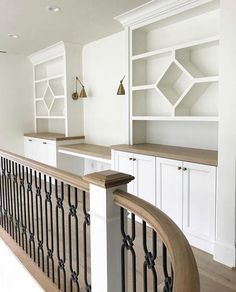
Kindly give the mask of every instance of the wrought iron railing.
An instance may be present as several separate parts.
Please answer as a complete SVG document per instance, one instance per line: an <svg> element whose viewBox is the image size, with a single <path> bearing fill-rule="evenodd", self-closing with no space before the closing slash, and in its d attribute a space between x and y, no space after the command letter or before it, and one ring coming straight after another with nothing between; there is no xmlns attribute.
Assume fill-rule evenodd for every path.
<svg viewBox="0 0 236 292"><path fill-rule="evenodd" d="M86 291L91 291L90 278L90 267L88 258L90 245L90 235L89 231L90 219L87 206L88 202L88 185L79 177L22 157L4 151L0 151L0 225L29 256L54 283L63 291L80 291L80 287L84 287Z"/></svg>
<svg viewBox="0 0 236 292"><path fill-rule="evenodd" d="M114 191L114 201L120 208L120 224L123 241L121 245L121 272L122 292L152 291L155 292L159 291L170 292L198 292L200 291L198 270L193 253L189 244L182 232L170 218L154 206L139 198L121 190ZM125 223L129 212L131 212L128 227ZM138 283L137 275L142 274L142 281ZM130 256L130 263L128 269L125 262L128 261ZM137 253L134 248L138 246Z"/></svg>
<svg viewBox="0 0 236 292"><path fill-rule="evenodd" d="M0 235L12 249L16 250L23 263L29 260L33 263L34 276L43 287L45 291L56 291L55 287L64 291L91 291L91 284L94 292L137 292L141 291L188 292L199 292L199 276L196 264L191 248L182 232L173 222L170 218L154 206L137 197L121 190L113 191L121 185L123 190L125 185L135 178L129 175L112 171L106 171L87 175L83 178L8 152L0 150ZM47 280L51 279L49 285L44 285ZM90 228L90 210L91 214L91 231ZM132 212L128 220L128 212ZM29 270L30 264L26 263ZM39 276L40 272L45 277Z"/></svg>

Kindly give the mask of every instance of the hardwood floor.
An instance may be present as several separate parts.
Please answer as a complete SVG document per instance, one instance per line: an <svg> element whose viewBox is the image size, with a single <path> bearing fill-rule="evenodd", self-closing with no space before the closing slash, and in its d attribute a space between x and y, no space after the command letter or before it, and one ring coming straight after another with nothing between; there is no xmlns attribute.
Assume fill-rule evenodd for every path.
<svg viewBox="0 0 236 292"><path fill-rule="evenodd" d="M192 248L196 259L200 276L201 292L232 292L236 291L236 270L227 267L213 260L213 256L196 248ZM141 225L136 223L136 229L137 231L135 244L136 248L137 264L137 283L138 287L137 292L143 292L142 277L142 262L143 257L142 244L142 240ZM163 291L162 287L163 287L162 283L163 279L162 270L162 266L161 252L159 247L158 252L159 256L156 262L156 268L158 272L159 278L159 282L158 291ZM149 273L149 283L153 282L152 281L152 277ZM148 238L150 242L151 234L149 230ZM152 287L149 287L148 291L152 292ZM128 292L132 291L130 284Z"/></svg>
<svg viewBox="0 0 236 292"><path fill-rule="evenodd" d="M193 250L197 263L199 271L201 284L201 292L231 292L236 291L236 270L227 267L213 260L211 255L199 250L200 249L193 248Z"/></svg>

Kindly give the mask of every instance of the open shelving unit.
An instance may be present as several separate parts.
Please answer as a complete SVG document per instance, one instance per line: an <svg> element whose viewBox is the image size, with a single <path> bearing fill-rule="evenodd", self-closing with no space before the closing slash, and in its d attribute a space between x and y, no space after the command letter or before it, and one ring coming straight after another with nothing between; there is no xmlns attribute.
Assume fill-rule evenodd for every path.
<svg viewBox="0 0 236 292"><path fill-rule="evenodd" d="M160 122L192 122L196 123L201 122L218 122L219 72L219 27L216 25L219 18L219 9L217 5L206 5L200 9L185 12L180 15L175 15L163 20L158 18L130 26L130 62L129 69L131 85L130 88L130 143L132 144L148 142L149 122L152 124L152 134L154 131L154 122L158 128Z"/></svg>
<svg viewBox="0 0 236 292"><path fill-rule="evenodd" d="M36 53L30 56L30 59L33 64L35 115L35 132L53 132L63 134L67 136L76 135L83 135L83 105L82 101L73 101L71 95L74 90L74 81L76 76L82 76L81 47L78 45L60 42L52 46ZM78 115L75 116L77 110Z"/></svg>

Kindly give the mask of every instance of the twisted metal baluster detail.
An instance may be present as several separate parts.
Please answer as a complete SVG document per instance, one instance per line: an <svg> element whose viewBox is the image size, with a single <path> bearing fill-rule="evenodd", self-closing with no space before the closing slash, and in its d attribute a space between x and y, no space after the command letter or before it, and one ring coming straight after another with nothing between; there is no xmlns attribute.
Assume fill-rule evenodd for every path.
<svg viewBox="0 0 236 292"><path fill-rule="evenodd" d="M36 197L36 219L37 233L37 237L38 245L37 250L38 266L43 268L42 269L44 272L44 252L43 245L44 241L43 230L43 219L42 202L41 189L42 185L41 172L37 173L37 171L35 171L34 174L35 179Z"/></svg>
<svg viewBox="0 0 236 292"><path fill-rule="evenodd" d="M58 186L58 182L59 181L55 180L55 194L57 202L56 209L56 231L57 249L57 253L58 265L57 269L58 279L58 288L61 289L61 272L63 276L63 291L66 292L66 276L65 263L66 259L65 254L65 219L63 203L64 201L64 184L65 183L61 182L61 191L59 195Z"/></svg>
<svg viewBox="0 0 236 292"><path fill-rule="evenodd" d="M1 167L2 173L1 178L2 184L1 182L2 198L3 218L3 227L8 233L8 221L7 204L7 198L6 183L7 185L6 178L6 159L2 157L1 158Z"/></svg>
<svg viewBox="0 0 236 292"><path fill-rule="evenodd" d="M136 255L133 247L135 238L136 237L135 220L135 214L131 213L131 236L127 234L126 233L125 227L124 220L125 213L123 208L120 208L120 215L121 229L121 233L123 237L123 243L121 247L121 270L122 292L126 292L126 279L125 258L125 251L129 251L131 252L132 260L132 292L136 292Z"/></svg>
<svg viewBox="0 0 236 292"><path fill-rule="evenodd" d="M164 243L163 244L162 248L163 258L163 269L165 280L165 285L163 291L166 292L172 292L173 286L174 275L173 274L173 269L171 265L171 277L169 276L168 271L167 250L167 249Z"/></svg>
<svg viewBox="0 0 236 292"><path fill-rule="evenodd" d="M13 189L14 199L13 197L14 203L14 213L15 231L15 239L17 243L21 246L20 226L20 210L19 197L19 193L18 174L18 165L16 162L12 162L12 166L13 184Z"/></svg>
<svg viewBox="0 0 236 292"><path fill-rule="evenodd" d="M90 225L90 215L87 211L86 204L86 193L84 190L82 194L83 198L83 212L84 216L83 231L83 239L84 257L84 280L87 292L91 292L91 286L88 282L88 276L87 259L87 227L91 226Z"/></svg>
<svg viewBox="0 0 236 292"><path fill-rule="evenodd" d="M22 247L28 254L28 246L27 235L27 231L26 208L25 186L25 167L20 165L19 164L18 173L19 171L20 189L20 216L22 235Z"/></svg>
<svg viewBox="0 0 236 292"><path fill-rule="evenodd" d="M44 189L46 194L45 201L45 210L46 230L46 245L48 254L47 255L47 276L50 277L50 264L51 262L52 276L52 281L55 282L54 265L54 261L53 254L54 250L53 231L53 223L52 204L51 198L52 194L52 181L51 177L49 177L49 181L47 184L47 177L48 176L44 175Z"/></svg>
<svg viewBox="0 0 236 292"><path fill-rule="evenodd" d="M26 168L26 172L27 190L27 203L28 208L27 210L28 214L28 219L29 239L29 250L31 259L33 256L34 263L36 260L36 256L35 237L35 228L34 223L35 225L34 218L34 199L32 187L33 182L33 178L32 169L30 169Z"/></svg>
<svg viewBox="0 0 236 292"><path fill-rule="evenodd" d="M68 185L68 198L69 210L68 221L69 241L69 263L71 275L70 282L70 291L73 291L73 287L75 286L76 290L80 291L79 283L78 279L79 273L79 236L77 211L78 203L78 192L77 188L74 188L74 204L72 204L71 195L71 187L72 186ZM74 224L74 232L72 233L72 220L73 218ZM74 244L72 242L72 234L76 236L75 237L75 239ZM74 268L73 259L75 259L75 266ZM72 248L73 248L72 244L73 244L75 249L73 252ZM75 252L75 256L74 258L74 254Z"/></svg>
<svg viewBox="0 0 236 292"><path fill-rule="evenodd" d="M3 193L4 195L3 190L4 192L3 188L3 184L2 177L3 179L2 170L2 159L1 157L1 161L0 176L0 224L3 228L4 226L3 227L4 223L4 220L3 215L4 217L3 210Z"/></svg>
<svg viewBox="0 0 236 292"><path fill-rule="evenodd" d="M155 261L157 257L157 238L156 233L153 229L152 232L152 252L149 251L147 247L147 239L146 222L144 221L142 222L143 238L143 248L145 256L145 258L143 266L143 276L144 276L143 280L144 288L144 292L147 292L148 287L147 274L147 269L151 270L152 271L153 279L153 291L156 292L157 292L157 286L158 284L157 279L157 275L155 267Z"/></svg>
<svg viewBox="0 0 236 292"><path fill-rule="evenodd" d="M7 204L9 219L9 233L12 238L15 239L14 233L14 229L13 212L13 200L12 183L12 173L11 162L10 160L6 160L7 179L7 196L8 204Z"/></svg>

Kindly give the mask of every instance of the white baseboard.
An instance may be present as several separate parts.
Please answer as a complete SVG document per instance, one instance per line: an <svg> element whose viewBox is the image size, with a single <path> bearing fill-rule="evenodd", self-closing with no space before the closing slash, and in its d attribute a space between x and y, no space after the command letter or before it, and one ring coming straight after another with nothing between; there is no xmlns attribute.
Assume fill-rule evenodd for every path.
<svg viewBox="0 0 236 292"><path fill-rule="evenodd" d="M231 268L236 266L236 259L235 248L234 246L230 246L218 241L216 243L215 241L214 256L214 260L219 262L227 266L231 267Z"/></svg>

